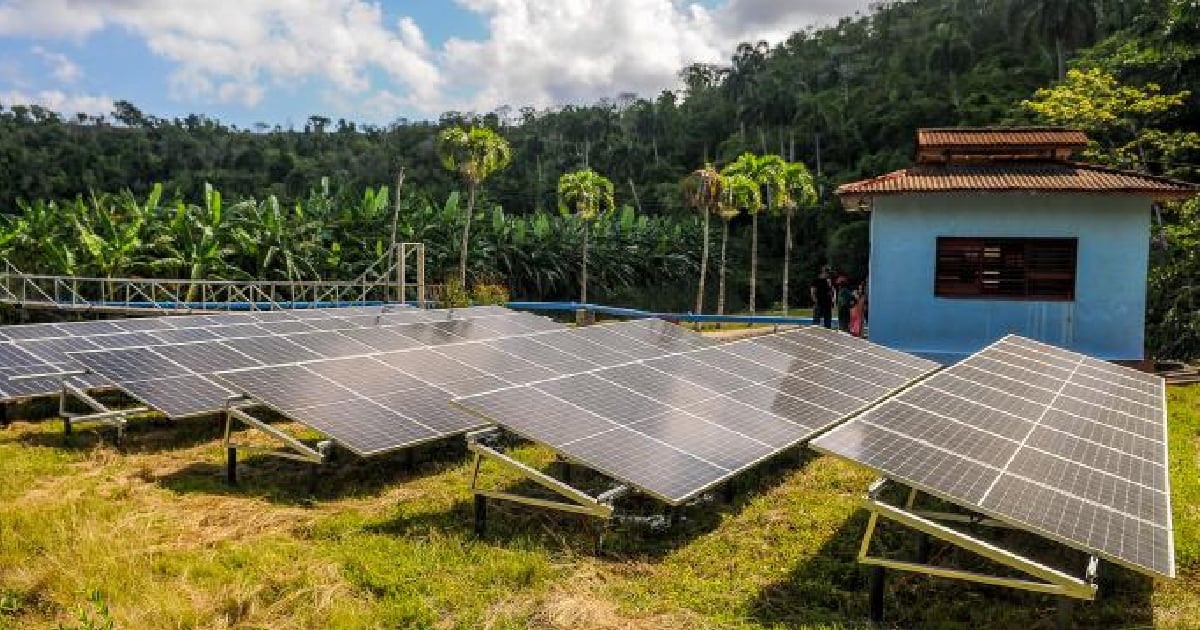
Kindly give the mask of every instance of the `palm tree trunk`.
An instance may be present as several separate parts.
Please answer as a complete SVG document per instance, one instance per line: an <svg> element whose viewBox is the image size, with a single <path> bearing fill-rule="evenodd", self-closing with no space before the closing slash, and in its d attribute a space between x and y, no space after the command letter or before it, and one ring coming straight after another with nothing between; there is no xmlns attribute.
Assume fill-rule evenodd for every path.
<svg viewBox="0 0 1200 630"><path fill-rule="evenodd" d="M588 261L589 231L589 221L583 220L583 239L582 258L581 281L581 291L580 304L587 304Z"/></svg>
<svg viewBox="0 0 1200 630"><path fill-rule="evenodd" d="M757 223L758 213L752 214L752 221L750 279L750 289L748 302L750 316L755 315L756 289L757 255Z"/></svg>
<svg viewBox="0 0 1200 630"><path fill-rule="evenodd" d="M460 259L460 283L464 291L467 285L467 270L469 239L469 235L476 195L476 188L472 184L469 188L469 195L464 227L462 235Z"/></svg>
<svg viewBox="0 0 1200 630"><path fill-rule="evenodd" d="M700 268L698 289L696 298L695 315L703 314L703 305L706 280L707 267L709 255L710 213L706 207L704 210L702 255L700 263Z"/></svg>
<svg viewBox="0 0 1200 630"><path fill-rule="evenodd" d="M1063 41L1060 35L1055 37L1058 79L1061 81L1065 78L1065 71L1064 48Z"/></svg>
<svg viewBox="0 0 1200 630"><path fill-rule="evenodd" d="M726 267L726 257L729 228L729 221L724 219L723 226L723 233L720 260L719 280L717 314L724 315L725 291Z"/></svg>
<svg viewBox="0 0 1200 630"><path fill-rule="evenodd" d="M784 255L782 285L782 313L784 317L788 315L790 256L792 243L791 234L791 229L792 211L785 211L785 234Z"/></svg>

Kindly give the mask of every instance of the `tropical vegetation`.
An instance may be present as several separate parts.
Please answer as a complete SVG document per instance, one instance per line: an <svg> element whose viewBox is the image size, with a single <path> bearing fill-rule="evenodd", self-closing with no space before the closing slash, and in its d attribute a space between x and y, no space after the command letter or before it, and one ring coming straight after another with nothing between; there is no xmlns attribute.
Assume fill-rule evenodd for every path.
<svg viewBox="0 0 1200 630"><path fill-rule="evenodd" d="M517 297L554 299L573 297L580 276L584 222L557 214L557 178L587 167L611 180L616 212L588 226L590 284L601 299L624 299L629 305L683 311L720 301L726 310L803 307L808 296L784 289L788 275L808 276L827 263L857 278L865 274L867 234L863 215L843 212L831 192L838 184L904 167L911 162L914 129L925 126L1061 123L1086 128L1095 142L1084 158L1195 181L1200 160L1200 95L1200 6L1189 0L913 0L883 2L831 26L795 31L778 43L748 42L738 46L726 64L694 64L680 70L682 88L653 95L622 94L596 103L548 110L502 107L487 113L447 112L439 120L367 125L315 115L295 127L260 123L244 129L198 115L169 119L155 117L122 100L110 115L64 117L42 107L9 104L0 111L0 212L10 217L0 241L12 262L31 271L200 277L355 277L386 243L394 217L400 237L428 243L433 277L508 282ZM1156 213L1148 338L1159 353L1200 356L1200 329L1187 316L1198 266L1183 244L1196 232L1194 212L1164 204ZM812 194L760 189L761 207L724 208L727 297L703 277L719 263L703 226L719 206L711 199L698 205L690 174L710 162L718 173L748 152L808 165ZM519 253L506 245L538 229L547 235ZM406 176L403 194L378 197L400 171Z"/></svg>

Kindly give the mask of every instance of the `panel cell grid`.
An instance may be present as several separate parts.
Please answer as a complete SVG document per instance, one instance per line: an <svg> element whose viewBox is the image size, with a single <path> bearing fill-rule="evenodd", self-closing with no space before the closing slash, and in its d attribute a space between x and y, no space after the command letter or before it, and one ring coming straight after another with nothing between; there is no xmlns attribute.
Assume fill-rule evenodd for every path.
<svg viewBox="0 0 1200 630"><path fill-rule="evenodd" d="M893 479L950 500L962 506L1142 572L1171 576L1174 572L1166 443L1166 421L1161 379L1019 337L1010 336L814 441L814 448L862 463Z"/></svg>
<svg viewBox="0 0 1200 630"><path fill-rule="evenodd" d="M572 331L549 335L543 340L559 349L580 348L581 343L618 348L636 348L628 345L602 344L604 333L616 331L632 340L647 340L669 355L632 361L555 379L457 399L457 404L528 438L548 445L563 455L673 504L682 503L754 464L807 439L855 411L936 368L935 364L912 357L899 360L885 352L868 355L869 342L843 342L839 333L810 333L800 330L713 346L689 338L685 330L662 323L593 328L582 340ZM840 374L823 364L860 356L863 361L844 364L857 370L861 378ZM596 362L595 354L584 351L578 355ZM797 375L806 374L815 380L804 380Z"/></svg>

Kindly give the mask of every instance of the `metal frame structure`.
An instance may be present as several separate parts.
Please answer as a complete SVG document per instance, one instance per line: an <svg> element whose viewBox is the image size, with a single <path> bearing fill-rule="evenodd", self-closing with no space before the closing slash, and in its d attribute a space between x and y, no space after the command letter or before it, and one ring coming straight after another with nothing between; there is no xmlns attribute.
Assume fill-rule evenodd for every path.
<svg viewBox="0 0 1200 630"><path fill-rule="evenodd" d="M396 270L397 301L403 303L407 302L408 276L408 261L410 257L414 258L416 278L415 286L416 292L416 305L420 308L425 308L427 304L426 297L425 248L423 243L414 243L407 242L395 244L395 262L392 267Z"/></svg>
<svg viewBox="0 0 1200 630"><path fill-rule="evenodd" d="M512 502L600 519L602 524L595 532L595 551L599 553L607 526L614 515L616 501L630 492L630 488L623 484L612 488L595 497L507 455L494 443L501 434L500 430L494 427L466 434L468 450L474 453L473 471L470 487L474 497L474 530L477 536L483 536L486 530L487 500L492 499ZM479 474L485 458L572 502L544 499L495 490L482 489L479 485Z"/></svg>
<svg viewBox="0 0 1200 630"><path fill-rule="evenodd" d="M219 310L231 303L247 304L250 310L274 310L301 303L353 303L386 302L395 294L399 301L404 301L407 287L416 287L418 305L425 306L425 249L423 243L397 243L353 280L325 280L265 281L117 278L82 277L25 273L7 260L0 260L0 302L28 308L43 308L64 310L157 313ZM408 258L414 259L416 279L411 282L406 275Z"/></svg>
<svg viewBox="0 0 1200 630"><path fill-rule="evenodd" d="M295 461L306 462L319 466L327 461L331 453L333 442L329 440L321 440L311 447L295 437L251 415L247 410L255 405L244 396L233 396L227 400L224 412L225 419L223 437L223 444L226 450L226 478L229 485L237 485L237 454L239 450L253 452ZM281 449L234 441L233 426L235 421L266 434L282 443ZM317 468L314 467L314 482Z"/></svg>
<svg viewBox="0 0 1200 630"><path fill-rule="evenodd" d="M9 377L9 381L16 381L58 377L61 382L59 397L59 414L63 421L64 440L70 440L73 432L73 426L82 423L92 423L111 426L115 429L115 444L119 446L122 440L129 415L148 412L151 408L144 406L122 409L111 409L96 399L81 388L69 382L69 377L90 374L88 370L75 370L75 371L22 375ZM72 396L93 411L90 413L71 412L67 408L67 402Z"/></svg>
<svg viewBox="0 0 1200 630"><path fill-rule="evenodd" d="M1090 556L1082 579L944 524L953 523L1009 528L1007 523L976 515L915 509L919 491L912 487L903 506L897 506L882 499L881 495L891 480L881 477L870 486L864 505L870 514L857 559L859 563L873 567L870 591L870 615L873 622L882 623L885 569L891 569L1060 596L1066 598L1064 605L1072 599L1094 600L1097 592L1096 580L1099 561L1095 555ZM927 560L927 540L931 536L994 562L1029 575L1031 579L994 575L933 565ZM892 559L869 553L879 518L887 519L917 531L921 536L917 561L909 561Z"/></svg>

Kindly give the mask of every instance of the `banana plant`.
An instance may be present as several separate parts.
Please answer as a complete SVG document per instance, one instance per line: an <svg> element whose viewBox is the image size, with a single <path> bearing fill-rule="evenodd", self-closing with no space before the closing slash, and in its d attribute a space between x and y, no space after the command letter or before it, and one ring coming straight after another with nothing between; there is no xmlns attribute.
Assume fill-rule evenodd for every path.
<svg viewBox="0 0 1200 630"><path fill-rule="evenodd" d="M150 264L153 271L167 270L175 277L184 277L193 281L225 276L234 270L227 259L235 252L231 242L229 214L236 216L248 206L247 202L236 203L228 211L224 208L220 192L207 183L204 189L204 205L188 204L176 199L175 208L165 222L165 227L155 240L157 259ZM185 301L196 301L199 285L193 282L188 285Z"/></svg>
<svg viewBox="0 0 1200 630"><path fill-rule="evenodd" d="M307 219L302 205L298 203L289 214L273 194L258 204L251 201L249 209L232 230L233 238L240 252L248 259L241 269L250 276L258 278L281 278L290 281L319 277L317 265L324 257L319 236L321 227L318 222Z"/></svg>
<svg viewBox="0 0 1200 630"><path fill-rule="evenodd" d="M17 201L21 214L14 219L4 217L3 243L0 248L5 258L14 262L18 268L27 272L72 275L78 272L76 250L71 244L79 239L74 230L74 206L61 206L53 201L36 200L31 203Z"/></svg>
<svg viewBox="0 0 1200 630"><path fill-rule="evenodd" d="M143 238L143 232L148 220L156 213L162 190L160 185L155 185L144 203L140 203L128 191L119 196L93 194L87 204L81 197L76 200L75 224L86 259L85 266L106 278L129 275L144 262L143 254L148 250L147 243ZM110 285L109 292L112 300L112 289Z"/></svg>

